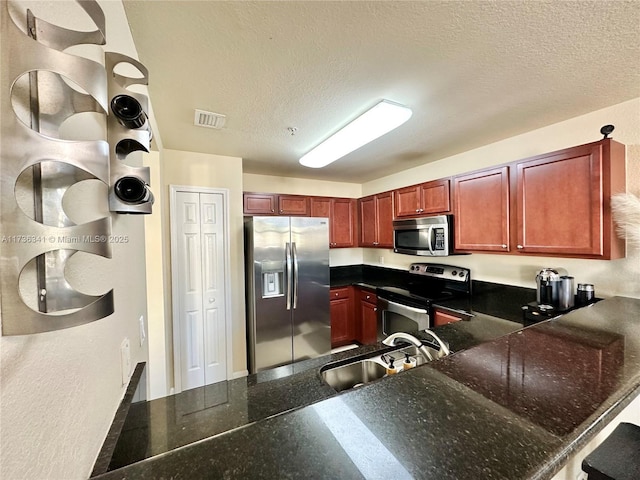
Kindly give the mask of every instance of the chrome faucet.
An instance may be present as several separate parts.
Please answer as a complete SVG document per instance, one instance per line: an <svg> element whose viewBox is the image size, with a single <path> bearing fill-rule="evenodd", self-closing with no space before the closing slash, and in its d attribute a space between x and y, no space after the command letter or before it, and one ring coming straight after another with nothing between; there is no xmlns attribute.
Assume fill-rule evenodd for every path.
<svg viewBox="0 0 640 480"><path fill-rule="evenodd" d="M407 333L401 332L397 332L392 334L382 341L383 344L390 346L396 346L396 340L403 340L411 344L417 348L420 352L426 361L430 361L435 360L431 354L419 339Z"/></svg>
<svg viewBox="0 0 640 480"><path fill-rule="evenodd" d="M414 336L404 332L397 332L392 334L382 341L383 344L390 346L394 346L397 344L396 340L403 340L415 346L422 355L426 361L430 361L435 360L433 356L422 342ZM440 358L449 355L450 351L448 347L435 333L428 329L423 330L423 331L433 337L440 347L440 351L437 358Z"/></svg>

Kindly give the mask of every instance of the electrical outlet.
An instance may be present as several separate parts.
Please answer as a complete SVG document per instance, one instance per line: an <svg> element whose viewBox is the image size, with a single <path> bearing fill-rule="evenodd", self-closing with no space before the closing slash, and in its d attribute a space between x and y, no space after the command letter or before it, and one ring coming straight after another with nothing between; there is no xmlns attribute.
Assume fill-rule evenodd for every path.
<svg viewBox="0 0 640 480"><path fill-rule="evenodd" d="M130 343L128 338L125 338L121 344L121 365L122 381L122 385L127 384L130 376L131 366Z"/></svg>
<svg viewBox="0 0 640 480"><path fill-rule="evenodd" d="M139 321L139 343L142 348L146 338L145 324L144 321L144 316L140 316Z"/></svg>
<svg viewBox="0 0 640 480"><path fill-rule="evenodd" d="M381 256L379 258L379 262L382 266L384 263L384 258L385 257Z"/></svg>

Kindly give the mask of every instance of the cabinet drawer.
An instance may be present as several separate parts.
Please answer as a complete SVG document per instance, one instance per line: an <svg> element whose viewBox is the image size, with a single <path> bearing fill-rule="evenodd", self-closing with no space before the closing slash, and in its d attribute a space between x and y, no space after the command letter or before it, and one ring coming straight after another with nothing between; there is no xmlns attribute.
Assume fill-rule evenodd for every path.
<svg viewBox="0 0 640 480"><path fill-rule="evenodd" d="M359 293L358 291L360 301L362 301L375 305L377 304L377 298L376 294L367 290L359 290Z"/></svg>
<svg viewBox="0 0 640 480"><path fill-rule="evenodd" d="M349 289L349 287L340 287L338 288L331 288L330 291L330 300L345 299L346 299L350 298Z"/></svg>
<svg viewBox="0 0 640 480"><path fill-rule="evenodd" d="M435 307L434 311L433 326L439 326L448 324L463 320L469 320L471 315L467 315L461 312L453 311L447 309Z"/></svg>

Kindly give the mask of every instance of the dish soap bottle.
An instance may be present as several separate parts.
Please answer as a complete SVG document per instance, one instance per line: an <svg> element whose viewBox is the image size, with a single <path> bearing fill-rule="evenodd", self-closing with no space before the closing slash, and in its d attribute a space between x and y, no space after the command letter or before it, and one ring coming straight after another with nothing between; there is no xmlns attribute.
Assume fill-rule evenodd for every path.
<svg viewBox="0 0 640 480"><path fill-rule="evenodd" d="M396 360L392 357L390 357L389 363L387 367L386 368L386 373L387 375L396 374L398 371L396 367L394 367L394 360Z"/></svg>
<svg viewBox="0 0 640 480"><path fill-rule="evenodd" d="M410 357L409 353L405 353L405 359L403 365L403 370L406 370L412 368L416 365L416 360Z"/></svg>

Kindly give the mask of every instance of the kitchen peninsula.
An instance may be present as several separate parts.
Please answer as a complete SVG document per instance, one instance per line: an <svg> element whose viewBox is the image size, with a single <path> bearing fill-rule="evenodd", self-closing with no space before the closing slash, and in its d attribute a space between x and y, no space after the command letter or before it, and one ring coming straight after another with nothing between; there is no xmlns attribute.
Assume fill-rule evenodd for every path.
<svg viewBox="0 0 640 480"><path fill-rule="evenodd" d="M228 413L240 406L249 413L241 426L96 477L102 479L195 478L333 478L550 479L573 455L639 394L640 384L640 300L615 297L523 329L512 321L515 331L457 352L450 356L359 388L337 394L324 384L318 371L324 364L379 350L380 344L303 362L297 371L280 372L291 377L272 380L280 387L272 390L255 375L227 383L245 381L244 404L227 405ZM496 325L496 319L480 314L467 322L441 327L436 331L456 352L455 328ZM278 411L266 412L279 398L292 399ZM263 418L250 417L252 406L263 405ZM252 387L261 386L263 395L252 397Z"/></svg>

